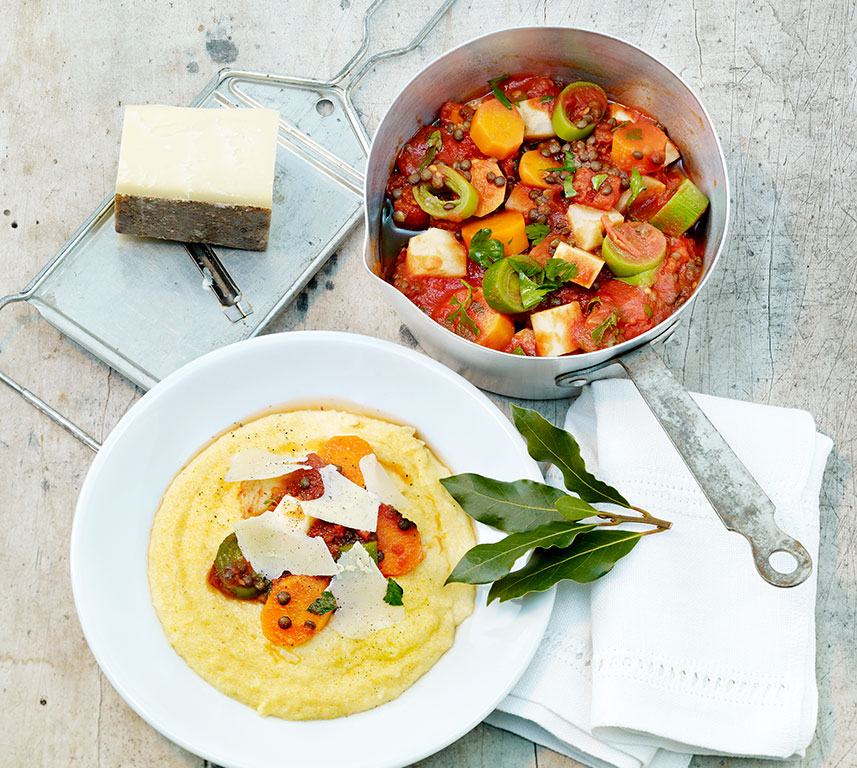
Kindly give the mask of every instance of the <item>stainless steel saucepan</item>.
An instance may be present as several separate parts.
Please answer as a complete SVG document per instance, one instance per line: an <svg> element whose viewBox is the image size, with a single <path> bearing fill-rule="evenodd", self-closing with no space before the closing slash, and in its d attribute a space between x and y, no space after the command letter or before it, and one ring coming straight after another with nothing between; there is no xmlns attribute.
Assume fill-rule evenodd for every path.
<svg viewBox="0 0 857 768"><path fill-rule="evenodd" d="M722 150L708 114L696 95L676 74L644 51L617 38L590 31L560 27L521 27L485 34L448 52L424 68L399 93L379 125L369 155L365 187L366 234L364 259L381 292L426 351L481 387L503 395L526 398L571 398L587 381L627 372L679 451L726 527L746 536L752 548L755 565L761 576L775 586L790 587L801 583L811 574L812 561L804 546L780 530L773 519L775 507L654 350L657 342L669 336L709 280L727 240L730 210L728 177ZM433 321L383 278L383 265L390 257L388 238L381 239L385 186L399 148L422 126L435 120L441 104L447 100L465 100L484 90L488 79L503 74L535 73L556 77L565 81L588 80L601 84L612 99L646 110L667 125L693 180L710 198L710 208L704 220L704 271L694 294L682 307L647 333L605 350L554 358L533 358L506 354L471 343ZM785 551L794 558L794 568L786 574L770 563L772 554ZM387 220L384 231L396 234Z"/></svg>

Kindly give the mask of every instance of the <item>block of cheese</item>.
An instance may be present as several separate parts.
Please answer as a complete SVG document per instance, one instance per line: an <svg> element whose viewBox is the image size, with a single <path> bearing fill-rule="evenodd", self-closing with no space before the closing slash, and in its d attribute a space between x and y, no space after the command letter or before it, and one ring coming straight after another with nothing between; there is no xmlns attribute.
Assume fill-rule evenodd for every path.
<svg viewBox="0 0 857 768"><path fill-rule="evenodd" d="M279 114L276 110L257 109L187 108L152 106L126 106L116 186L115 227L119 233L190 242L198 242L252 250L264 250L267 246L270 224Z"/></svg>

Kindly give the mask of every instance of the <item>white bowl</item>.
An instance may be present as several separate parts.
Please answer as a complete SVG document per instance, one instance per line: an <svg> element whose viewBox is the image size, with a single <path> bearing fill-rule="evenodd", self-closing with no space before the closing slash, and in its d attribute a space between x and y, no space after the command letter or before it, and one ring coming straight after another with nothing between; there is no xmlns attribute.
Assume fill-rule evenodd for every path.
<svg viewBox="0 0 857 768"><path fill-rule="evenodd" d="M542 478L516 429L480 391L437 362L391 343L352 334L324 332L297 332L250 339L215 351L188 364L159 383L129 410L102 446L86 477L76 508L71 537L71 576L75 603L86 639L103 672L129 705L163 735L192 752L227 768L261 768L276 764L383 768L409 764L446 746L480 722L509 691L530 662L548 622L554 598L553 590L519 601L485 606L486 588L479 588L475 613L459 627L453 646L426 675L397 699L372 710L333 720L299 722L260 717L254 710L224 695L195 674L168 643L152 606L147 579L147 551L152 518L169 483L190 458L220 432L267 409L313 404L337 404L412 425L452 472L475 472L505 480ZM480 538L493 532L478 525Z"/></svg>

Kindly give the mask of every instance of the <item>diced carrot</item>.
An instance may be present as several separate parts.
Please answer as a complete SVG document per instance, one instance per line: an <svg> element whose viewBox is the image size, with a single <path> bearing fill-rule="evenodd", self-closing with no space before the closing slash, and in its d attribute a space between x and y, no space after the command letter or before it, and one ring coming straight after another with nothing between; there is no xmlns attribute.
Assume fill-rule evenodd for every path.
<svg viewBox="0 0 857 768"><path fill-rule="evenodd" d="M513 154L523 142L525 125L516 107L508 109L495 98L491 98L481 104L477 109L471 121L470 136L481 152L486 155L501 160Z"/></svg>
<svg viewBox="0 0 857 768"><path fill-rule="evenodd" d="M531 209L537 206L530 196L530 192L537 188L518 183L513 189L505 203L505 211L515 211L526 217Z"/></svg>
<svg viewBox="0 0 857 768"><path fill-rule="evenodd" d="M636 168L641 173L649 173L659 170L664 164L667 139L666 134L656 126L643 122L637 122L622 127L614 132L611 153L611 161L618 167L628 171ZM656 155L660 155L660 163L655 163L652 158ZM641 156L636 158L635 151Z"/></svg>
<svg viewBox="0 0 857 768"><path fill-rule="evenodd" d="M529 242L526 235L524 218L519 212L507 210L476 221L469 222L461 228L462 237L469 250L471 238L481 229L486 228L491 229L491 238L502 241L504 249L504 256L521 254L529 248Z"/></svg>
<svg viewBox="0 0 857 768"><path fill-rule="evenodd" d="M319 615L306 610L329 586L331 579L327 577L299 575L289 575L273 581L261 614L261 624L264 636L274 645L293 647L305 643L326 626L330 619L332 612ZM279 596L284 591L288 597L286 604L282 605Z"/></svg>
<svg viewBox="0 0 857 768"><path fill-rule="evenodd" d="M536 187L547 189L553 185L543 179L550 169L558 167L556 161L551 157L544 157L539 150L532 150L523 154L519 162L518 170L521 181L525 184Z"/></svg>
<svg viewBox="0 0 857 768"><path fill-rule="evenodd" d="M318 452L319 456L325 461L341 468L341 472L346 478L359 485L364 486L364 479L358 463L365 456L374 452L371 447L363 438L351 435L333 437L326 441Z"/></svg>
<svg viewBox="0 0 857 768"><path fill-rule="evenodd" d="M506 185L498 187L494 182L493 178L504 177L496 161L473 158L471 162L471 183L479 195L479 203L473 215L479 217L489 214L503 204L505 197ZM493 173L492 180L488 180L487 176L489 172Z"/></svg>
<svg viewBox="0 0 857 768"><path fill-rule="evenodd" d="M377 529L379 560L378 566L384 576L391 577L404 575L412 571L422 560L424 556L419 531L414 523L406 520L396 509L386 504L380 504Z"/></svg>
<svg viewBox="0 0 857 768"><path fill-rule="evenodd" d="M494 349L503 349L514 334L514 324L509 317L496 311L488 306L481 288L477 286L470 286L470 303L468 304L468 289L464 287L457 288L449 294L447 299L439 304L432 315L433 319L459 335L477 344ZM457 310L466 305L466 310Z"/></svg>

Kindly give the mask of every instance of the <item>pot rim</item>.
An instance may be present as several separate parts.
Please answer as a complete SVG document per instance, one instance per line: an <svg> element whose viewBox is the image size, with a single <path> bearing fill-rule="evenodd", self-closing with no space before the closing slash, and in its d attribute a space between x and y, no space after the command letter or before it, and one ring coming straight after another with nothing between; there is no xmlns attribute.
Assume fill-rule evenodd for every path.
<svg viewBox="0 0 857 768"><path fill-rule="evenodd" d="M707 284L728 242L731 218L731 185L720 138L706 107L694 89L679 75L647 50L618 36L581 27L557 25L522 25L499 29L476 36L442 53L416 72L394 96L375 130L368 155L364 183L364 267L374 279L384 286L399 293L397 289L373 270L370 260L376 258L377 233L370 230L368 187L371 167L376 160L376 152L380 152L376 141L382 127L393 113L399 98L426 72L467 47L492 37L517 32L572 31L621 44L635 50L674 77L691 97L703 118L703 129L712 135L723 172L724 196L723 230L713 256L694 290L685 302L673 313L644 333L603 350L575 353L558 357L534 357L513 355L476 344L428 318L425 319L437 326L463 354L487 355L486 361L505 361L506 365L539 366L552 373L558 361L575 362L575 369L598 368L608 364L627 352L662 336L678 322ZM391 163L395 161L396 153L391 157ZM609 356L603 357L604 352L610 352Z"/></svg>

